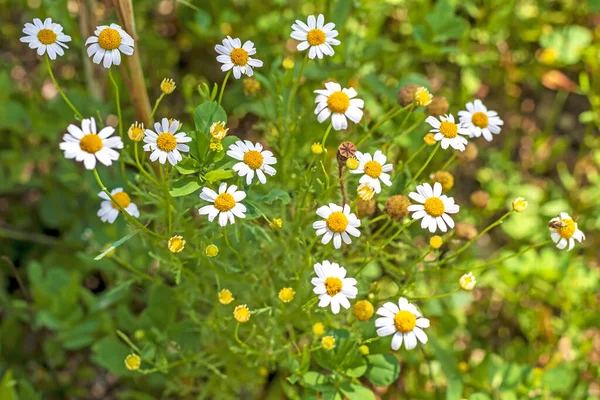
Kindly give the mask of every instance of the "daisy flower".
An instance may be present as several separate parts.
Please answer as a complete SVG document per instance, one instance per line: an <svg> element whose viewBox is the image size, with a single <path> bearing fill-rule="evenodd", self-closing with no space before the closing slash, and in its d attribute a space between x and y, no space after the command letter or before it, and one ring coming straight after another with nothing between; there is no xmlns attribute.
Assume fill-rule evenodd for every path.
<svg viewBox="0 0 600 400"><path fill-rule="evenodd" d="M62 33L64 28L59 24L53 23L51 18L47 18L43 23L39 18L34 18L33 23L25 23L23 30L26 36L21 37L20 41L28 44L31 49L37 49L37 54L41 56L47 53L51 60L55 60L57 55L64 56L64 51L62 47L67 48L69 47L63 43L71 41L71 37Z"/></svg>
<svg viewBox="0 0 600 400"><path fill-rule="evenodd" d="M103 190L97 194L103 200L97 215L103 222L107 222L111 224L116 220L120 212L119 208ZM111 195L122 208L134 217L138 218L140 214L136 205L131 202L129 195L121 188L117 188L111 191Z"/></svg>
<svg viewBox="0 0 600 400"><path fill-rule="evenodd" d="M296 48L300 51L304 51L310 47L309 54L310 59L318 58L322 59L323 55L334 56L334 50L332 46L341 44L339 40L334 38L338 35L338 31L334 30L335 24L330 22L324 25L324 16L320 13L316 19L314 15L310 15L306 24L300 20L296 20L296 23L292 25L292 32L290 36L294 39L301 41Z"/></svg>
<svg viewBox="0 0 600 400"><path fill-rule="evenodd" d="M256 54L256 50L253 42L247 41L242 45L239 38L232 38L229 36L222 41L223 45L216 44L215 49L218 54L217 60L223 64L221 68L222 71L228 71L233 69L233 74L236 79L240 78L243 73L249 76L253 75L253 67L263 67L263 62L262 61L255 59L249 56Z"/></svg>
<svg viewBox="0 0 600 400"><path fill-rule="evenodd" d="M359 123L363 115L364 100L355 98L358 94L354 88L342 89L338 83L334 82L327 82L325 85L326 89L318 90L313 91L317 94L315 101L317 105L315 109L315 113L320 124L331 116L332 125L335 130L348 129L348 123L346 117L355 123Z"/></svg>
<svg viewBox="0 0 600 400"><path fill-rule="evenodd" d="M355 237L360 237L360 232L357 228L360 224L360 220L352 213L349 205L345 204L343 208L330 202L329 206L325 205L318 208L316 212L324 220L314 222L313 227L316 231L317 236L323 236L322 243L327 244L333 239L334 248L339 249L343 240L346 244L352 243L349 234Z"/></svg>
<svg viewBox="0 0 600 400"><path fill-rule="evenodd" d="M123 149L123 143L120 137L109 137L114 133L115 129L109 126L105 127L98 133L96 133L96 125L94 117L81 120L81 128L72 124L67 127L68 133L63 136L63 141L58 147L64 151L65 158L70 159L74 159L79 162L83 161L85 168L91 170L95 168L97 160L106 166L110 166L112 162L119 159L119 154L115 149Z"/></svg>
<svg viewBox="0 0 600 400"><path fill-rule="evenodd" d="M377 150L372 157L369 153L362 153L359 151L356 152L356 157L359 162L358 168L350 171L353 174L364 174L360 179L359 183L364 184L371 185L377 194L381 192L381 187L380 180L387 186L391 186L392 184L390 177L391 176L387 173L392 171L392 164L386 164L387 158L380 150Z"/></svg>
<svg viewBox="0 0 600 400"><path fill-rule="evenodd" d="M158 159L162 165L168 160L171 165L176 165L183 158L180 152L189 152L189 146L182 143L193 141L191 137L187 136L185 132L176 133L180 126L179 120L173 120L170 124L168 118L163 118L161 123L154 123L155 132L149 129L145 130L144 142L146 143L143 148L146 151L151 151L150 157L150 161L155 161Z"/></svg>
<svg viewBox="0 0 600 400"><path fill-rule="evenodd" d="M314 264L314 270L317 276L312 278L311 282L314 286L313 292L319 296L319 307L326 307L331 306L332 313L338 314L340 310L340 305L347 309L351 306L348 299L355 299L359 291L356 287L357 282L355 278L346 278L346 269L338 264L324 260L323 262Z"/></svg>
<svg viewBox="0 0 600 400"><path fill-rule="evenodd" d="M422 219L421 226L424 229L428 228L431 233L434 233L438 227L442 232L446 232L448 227L453 228L455 224L451 217L447 214L454 214L459 212L459 207L455 202L453 198L442 194L442 185L437 181L432 188L429 183L425 183L416 187L417 192L410 192L409 197L422 204L412 205L408 206L407 211L413 212L412 217L414 220Z"/></svg>
<svg viewBox="0 0 600 400"><path fill-rule="evenodd" d="M199 215L208 215L208 220L212 222L218 214L219 216L218 221L220 226L226 226L228 222L234 225L235 221L235 217L241 218L245 218L246 207L240 203L246 196L246 193L242 191L237 191L237 186L232 185L228 188L226 182L220 183L218 194L210 188L204 188L200 194L200 198L214 204L205 206L199 209Z"/></svg>
<svg viewBox="0 0 600 400"><path fill-rule="evenodd" d="M260 143L252 144L249 140L244 141L238 141L229 146L227 153L228 156L241 161L234 165L232 169L237 172L240 177L246 176L246 182L249 186L251 184L255 174L263 185L266 183L266 178L265 173L271 176L275 175L276 171L272 166L278 162L271 151L263 150L263 147Z"/></svg>
<svg viewBox="0 0 600 400"><path fill-rule="evenodd" d="M441 148L446 149L450 146L455 149L463 152L467 143L467 139L461 135L469 135L469 131L460 124L456 124L454 117L450 114L443 116L439 116L440 120L433 116L430 116L425 120L434 128L429 131L435 133L434 138L437 142L441 141Z"/></svg>
<svg viewBox="0 0 600 400"><path fill-rule="evenodd" d="M578 229L578 224L567 213L561 212L559 216L551 219L548 225L551 232L551 237L553 241L559 249L563 249L568 246L567 252L568 251L572 250L576 239L580 244L585 238L584 233Z"/></svg>
<svg viewBox="0 0 600 400"><path fill-rule="evenodd" d="M387 302L377 310L376 314L382 316L375 321L378 336L384 337L394 334L390 347L394 350L398 350L404 341L405 349L410 350L416 347L418 341L424 344L429 340L423 329L430 327L430 321L422 316L415 306L407 301L405 298L400 298L397 305L391 302Z"/></svg>
<svg viewBox="0 0 600 400"><path fill-rule="evenodd" d="M87 51L88 56L93 58L94 64L99 64L103 59L103 67L109 68L113 65L120 65L121 61L121 53L129 56L133 54L134 50L134 39L117 24L112 24L109 26L103 25L96 28L93 35L86 40L85 45L88 46Z"/></svg>
<svg viewBox="0 0 600 400"><path fill-rule="evenodd" d="M504 122L499 117L497 112L492 110L488 111L485 105L478 99L473 102L470 102L466 104L467 111L458 111L459 119L461 123L469 132L471 138L483 136L487 141L492 141L493 137L493 134L499 134L502 126Z"/></svg>

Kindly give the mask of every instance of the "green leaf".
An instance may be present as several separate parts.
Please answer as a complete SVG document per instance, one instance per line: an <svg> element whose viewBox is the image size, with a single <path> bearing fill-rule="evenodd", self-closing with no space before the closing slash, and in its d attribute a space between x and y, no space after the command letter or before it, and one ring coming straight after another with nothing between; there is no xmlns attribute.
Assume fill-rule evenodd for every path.
<svg viewBox="0 0 600 400"><path fill-rule="evenodd" d="M262 212L256 204L250 201L244 201L243 203L246 207L247 208L246 215L246 220L252 219L256 219L262 215Z"/></svg>
<svg viewBox="0 0 600 400"><path fill-rule="evenodd" d="M201 164L193 158L187 157L182 159L179 163L175 165L175 167L179 173L184 175L196 173L201 169Z"/></svg>
<svg viewBox="0 0 600 400"><path fill-rule="evenodd" d="M14 389L16 382L13 378L13 374L11 370L8 370L4 375L0 383L0 399L5 400L18 400L17 395Z"/></svg>
<svg viewBox="0 0 600 400"><path fill-rule="evenodd" d="M453 378L448 381L448 383L446 395L446 400L458 400L462 399L463 384L460 378Z"/></svg>
<svg viewBox="0 0 600 400"><path fill-rule="evenodd" d="M114 242L105 250L100 254L94 258L95 261L99 260L103 258L109 253L113 251L118 247L139 233L140 231L141 230L137 229L124 237Z"/></svg>
<svg viewBox="0 0 600 400"><path fill-rule="evenodd" d="M194 114L194 120L196 129L203 133L208 134L212 123L217 122L227 122L227 115L225 111L218 103L214 102L206 102L201 104L195 109Z"/></svg>
<svg viewBox="0 0 600 400"><path fill-rule="evenodd" d="M209 141L208 134L198 131L192 131L187 134L193 139L189 146L190 148L190 154L196 161L202 162L206 153L209 148Z"/></svg>
<svg viewBox="0 0 600 400"><path fill-rule="evenodd" d="M257 203L262 203L271 204L275 201L280 201L284 204L288 204L291 200L291 198L289 194L283 190L279 189L272 189L268 194L257 199Z"/></svg>
<svg viewBox="0 0 600 400"><path fill-rule="evenodd" d="M322 391L331 388L331 385L329 384L327 376L317 372L309 371L303 375L302 380L305 386L306 386L317 391Z"/></svg>
<svg viewBox="0 0 600 400"><path fill-rule="evenodd" d="M198 178L189 177L185 177L174 182L172 188L169 192L172 197L178 197L188 195L195 192L201 188L200 182L199 182Z"/></svg>
<svg viewBox="0 0 600 400"><path fill-rule="evenodd" d="M365 360L364 359L360 359L359 361L350 367L345 370L344 373L346 375L353 378L358 378L364 375L367 370L367 364Z"/></svg>
<svg viewBox="0 0 600 400"><path fill-rule="evenodd" d="M471 400L491 400L490 396L485 393L481 392L477 392L470 395L468 399Z"/></svg>
<svg viewBox="0 0 600 400"><path fill-rule="evenodd" d="M454 6L447 0L437 1L433 12L427 15L426 19L431 29L434 33L433 42L442 43L452 39L457 39L462 36L467 27L467 24L465 20L456 16Z"/></svg>
<svg viewBox="0 0 600 400"><path fill-rule="evenodd" d="M95 363L117 375L129 375L134 374L126 369L124 362L125 359L132 351L124 344L115 337L105 337L93 345L92 348L93 353L92 358Z"/></svg>
<svg viewBox="0 0 600 400"><path fill-rule="evenodd" d="M373 392L367 388L362 386L345 382L340 385L340 389L343 394L350 400L375 400L375 396Z"/></svg>
<svg viewBox="0 0 600 400"><path fill-rule="evenodd" d="M392 354L376 354L367 356L367 363L368 367L366 373L366 378L377 386L389 386L398 378L400 371L400 365L397 359Z"/></svg>
<svg viewBox="0 0 600 400"><path fill-rule="evenodd" d="M207 182L211 184L218 181L222 181L228 179L229 179L235 176L235 171L231 170L216 170L206 173L205 178Z"/></svg>

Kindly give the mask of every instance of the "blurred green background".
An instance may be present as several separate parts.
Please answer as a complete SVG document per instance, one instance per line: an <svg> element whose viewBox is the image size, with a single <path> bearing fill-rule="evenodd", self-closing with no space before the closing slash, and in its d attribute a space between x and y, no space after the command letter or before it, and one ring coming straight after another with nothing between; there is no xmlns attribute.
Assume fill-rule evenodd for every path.
<svg viewBox="0 0 600 400"><path fill-rule="evenodd" d="M353 84L366 103L366 120L380 116L395 103L397 89L407 82L423 84L449 100L453 114L474 98L480 98L506 121L503 131L492 143L478 142L480 158L470 167L458 167L455 172L457 202L464 204L477 189L489 193L487 208L471 210L466 220L478 225L503 211L514 197L523 196L529 200L528 212L510 218L500 229L481 238L478 256L487 259L518 251L522 243L548 238L547 221L563 210L572 214L588 238L570 254L549 246L516 258L479 278L474 294L460 294L445 302L431 301L426 316L437 319L446 336L433 339L434 370L445 379L438 394L429 386L419 388L415 353L402 353L402 365L412 365L389 393L376 392L394 399L444 398L459 390L471 400L500 399L594 399L600 397L599 241L595 233L600 225L600 0L523 1L499 0L480 1L318 0L313 2L276 0L135 0L137 43L152 104L160 93L159 84L164 77L174 78L179 90L162 103L158 116L175 117L191 125L193 111L200 100L196 85L223 80L213 47L227 35L253 41L265 66L257 72L264 88L254 97L244 96L242 80L231 84L224 98L232 134L258 139L271 131L273 100L265 95L264 85L274 80L288 86L292 76L280 66L285 57L294 59L297 71L302 59L289 35L293 21L321 11L337 25L342 43L331 61L321 67L313 63L304 74L311 83L298 90L311 114L313 88L329 77ZM118 285L117 265L91 260L108 243L123 235L123 225L104 225L96 216L98 190L91 174L83 174L79 165L64 159L57 146L73 116L50 81L43 60L19 41L24 22L49 16L74 38L66 55L52 64L57 79L84 115L99 115L113 126L117 122L107 75L89 63L83 44L96 25L118 22L111 1L73 0L0 0L1 26L0 103L0 399L112 399L203 398L199 388L208 381L187 376L136 375L123 368L127 348L113 337L116 329L127 331L133 317L146 308L146 318L160 317L169 293L141 294L139 287ZM281 398L283 391L278 380L255 371L242 371L232 389L243 398ZM397 143L408 152L419 147L422 135ZM322 131L308 131L302 148L305 155ZM133 122L134 114L124 94L125 126ZM115 186L119 181L116 169L102 172ZM211 382L213 397L221 382Z"/></svg>

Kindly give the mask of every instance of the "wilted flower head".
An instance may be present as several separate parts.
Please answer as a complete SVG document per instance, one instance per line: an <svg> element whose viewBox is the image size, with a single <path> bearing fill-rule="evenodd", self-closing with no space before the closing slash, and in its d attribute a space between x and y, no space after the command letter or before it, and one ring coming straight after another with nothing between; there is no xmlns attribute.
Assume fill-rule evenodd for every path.
<svg viewBox="0 0 600 400"><path fill-rule="evenodd" d="M462 275L459 281L460 286L463 290L470 291L475 287L476 283L475 277L473 276L472 272L470 272L467 274Z"/></svg>
<svg viewBox="0 0 600 400"><path fill-rule="evenodd" d="M168 95L172 93L176 89L176 85L174 80L169 78L164 78L161 83L160 85L160 89L163 94Z"/></svg>

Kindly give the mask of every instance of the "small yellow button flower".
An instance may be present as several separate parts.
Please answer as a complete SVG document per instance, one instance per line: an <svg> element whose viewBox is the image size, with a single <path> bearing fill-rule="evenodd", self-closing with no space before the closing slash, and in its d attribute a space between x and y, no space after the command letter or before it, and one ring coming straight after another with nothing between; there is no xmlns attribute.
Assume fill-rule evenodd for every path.
<svg viewBox="0 0 600 400"><path fill-rule="evenodd" d="M273 229L280 229L282 226L283 222L281 218L273 218L270 222L269 226Z"/></svg>
<svg viewBox="0 0 600 400"><path fill-rule="evenodd" d="M134 354L131 354L126 357L124 361L125 365L128 370L134 371L139 369L141 365L141 359L138 355Z"/></svg>
<svg viewBox="0 0 600 400"><path fill-rule="evenodd" d="M283 68L289 70L294 68L294 61L289 58L285 58L282 63Z"/></svg>
<svg viewBox="0 0 600 400"><path fill-rule="evenodd" d="M218 299L220 303L226 305L231 303L234 299L234 298L231 291L227 289L222 289L218 294Z"/></svg>
<svg viewBox="0 0 600 400"><path fill-rule="evenodd" d="M439 236L436 235L431 237L429 242L431 247L435 249L439 249L442 246L443 242L442 238Z"/></svg>
<svg viewBox="0 0 600 400"><path fill-rule="evenodd" d="M313 334L317 336L321 336L324 334L325 330L323 323L319 322L318 322L314 324L312 328Z"/></svg>
<svg viewBox="0 0 600 400"><path fill-rule="evenodd" d="M284 303L288 303L292 301L295 295L295 291L291 288L287 287L289 288L284 288L280 290L279 295L280 300L284 302Z"/></svg>
<svg viewBox="0 0 600 400"><path fill-rule="evenodd" d="M210 134L214 139L221 140L226 136L229 129L230 128L226 128L225 122L221 121L222 122L214 122L211 126L209 130Z"/></svg>
<svg viewBox="0 0 600 400"><path fill-rule="evenodd" d="M311 150L313 154L318 155L322 154L324 149L323 150L323 146L319 143L313 143L311 146Z"/></svg>
<svg viewBox="0 0 600 400"><path fill-rule="evenodd" d="M366 355L367 355L371 352L370 351L369 347L365 345L361 345L358 350L359 350L361 354Z"/></svg>
<svg viewBox="0 0 600 400"><path fill-rule="evenodd" d="M356 170L359 166L359 161L355 158L348 158L346 161L346 167L350 170Z"/></svg>
<svg viewBox="0 0 600 400"><path fill-rule="evenodd" d="M250 311L246 305L238 305L234 310L233 315L234 313L234 317L238 322L242 323L245 323L249 321L250 317L251 316Z"/></svg>
<svg viewBox="0 0 600 400"><path fill-rule="evenodd" d="M428 106L432 101L433 97L431 93L424 87L419 87L416 91L415 93L414 102L416 106L423 107Z"/></svg>
<svg viewBox="0 0 600 400"><path fill-rule="evenodd" d="M182 236L176 235L172 237L171 237L168 242L168 248L171 252L175 253L179 253L180 252L184 249L186 241L184 240Z"/></svg>
<svg viewBox="0 0 600 400"><path fill-rule="evenodd" d="M431 146L437 143L434 137L435 135L430 133L426 135L425 134L424 141L427 145Z"/></svg>
<svg viewBox="0 0 600 400"><path fill-rule="evenodd" d="M449 191L454 185L454 178L452 174L446 171L438 171L431 175L431 177L432 183L439 182L442 186L442 191L445 192Z"/></svg>
<svg viewBox="0 0 600 400"><path fill-rule="evenodd" d="M322 338L321 343L322 347L327 351L331 350L335 348L335 338L332 336L326 336Z"/></svg>
<svg viewBox="0 0 600 400"><path fill-rule="evenodd" d="M211 139L209 145L209 147L211 151L218 152L223 151L223 146L219 139Z"/></svg>
<svg viewBox="0 0 600 400"><path fill-rule="evenodd" d="M143 123L141 124L137 122L133 123L128 130L128 136L132 141L139 142L143 140L144 134L144 125Z"/></svg>
<svg viewBox="0 0 600 400"><path fill-rule="evenodd" d="M160 87L161 92L167 95L171 94L176 89L176 85L173 79L167 78L166 78L161 82Z"/></svg>
<svg viewBox="0 0 600 400"><path fill-rule="evenodd" d="M475 287L476 283L475 277L473 276L472 272L467 273L469 274L465 274L460 278L459 283L461 288L466 291L470 291Z"/></svg>
<svg viewBox="0 0 600 400"><path fill-rule="evenodd" d="M458 367L459 371L464 373L468 371L469 367L468 363L462 361L458 363Z"/></svg>
<svg viewBox="0 0 600 400"><path fill-rule="evenodd" d="M246 95L254 95L259 92L261 88L261 84L260 83L257 79L253 78L245 78L243 81L243 90Z"/></svg>
<svg viewBox="0 0 600 400"><path fill-rule="evenodd" d="M519 213L524 212L527 207L528 203L523 197L519 197L514 200L512 204L513 210Z"/></svg>
<svg viewBox="0 0 600 400"><path fill-rule="evenodd" d="M219 252L219 248L215 245L213 244L209 244L205 249L205 255L208 257L215 257L217 256Z"/></svg>
<svg viewBox="0 0 600 400"><path fill-rule="evenodd" d="M367 300L360 300L355 303L353 309L353 313L356 318L361 321L367 321L373 316L374 312L374 307L372 303Z"/></svg>

